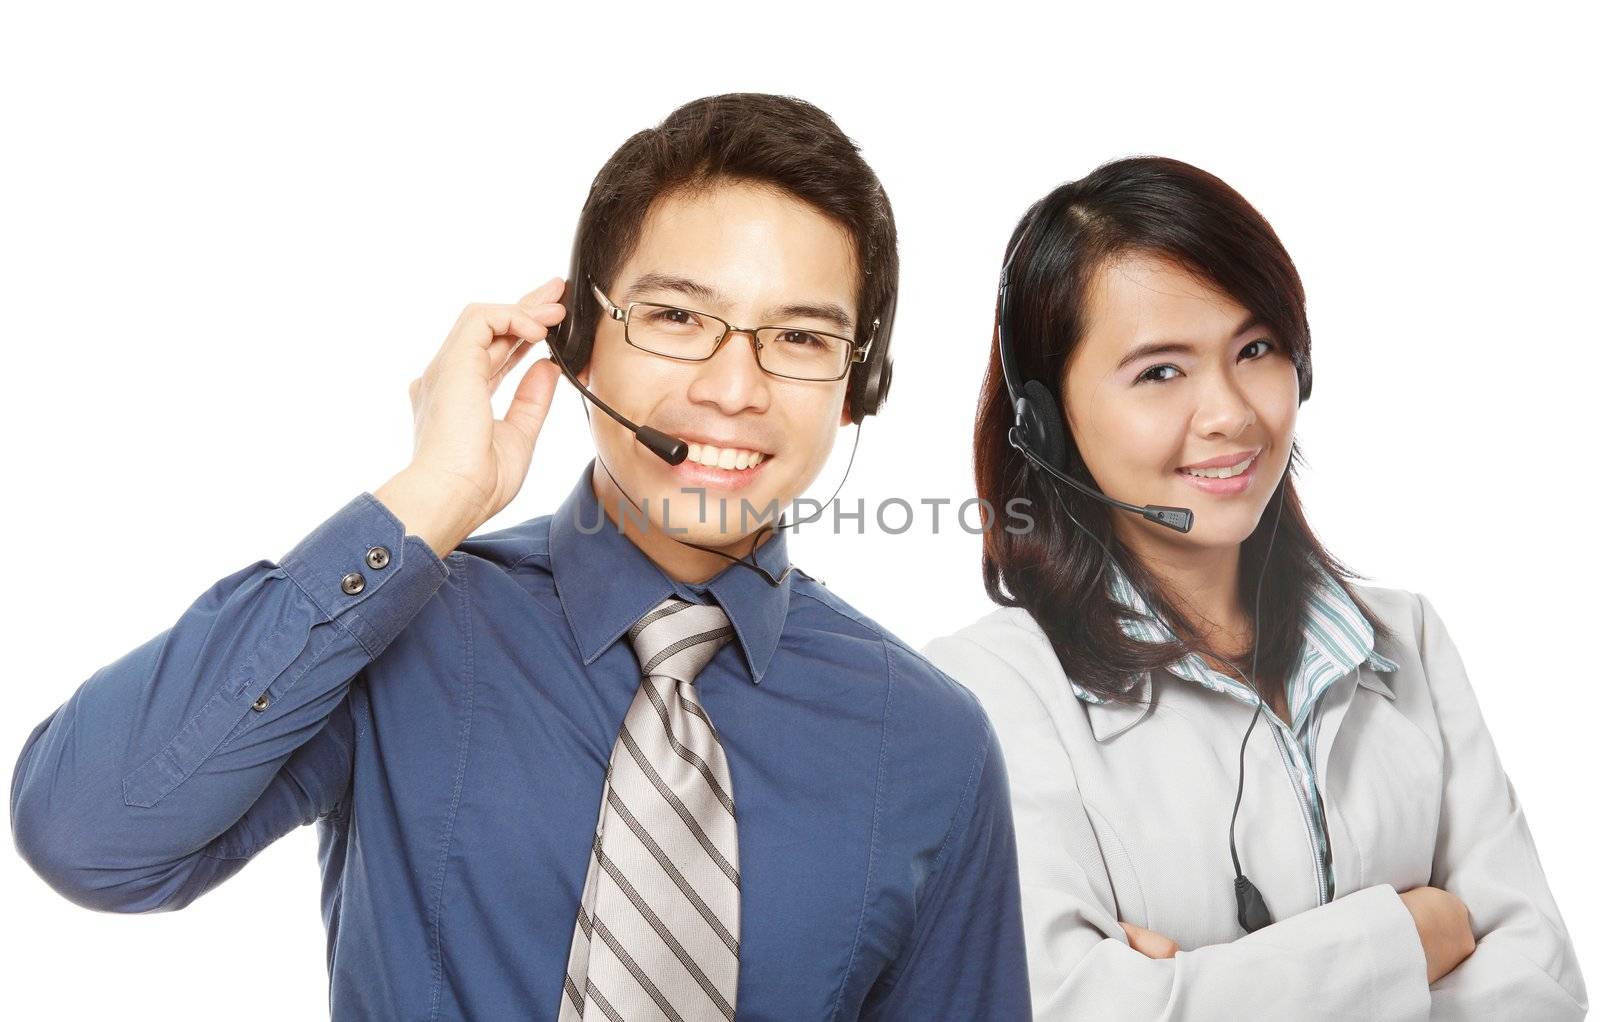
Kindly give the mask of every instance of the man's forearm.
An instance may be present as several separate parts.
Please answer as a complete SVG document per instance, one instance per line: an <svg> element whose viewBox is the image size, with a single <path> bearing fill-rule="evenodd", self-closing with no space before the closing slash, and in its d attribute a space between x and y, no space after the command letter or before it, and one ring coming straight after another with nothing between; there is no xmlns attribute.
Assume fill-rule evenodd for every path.
<svg viewBox="0 0 1600 1022"><path fill-rule="evenodd" d="M452 489L408 467L372 492L404 525L406 533L416 535L423 539L442 560L483 522L466 498L457 495Z"/></svg>
<svg viewBox="0 0 1600 1022"><path fill-rule="evenodd" d="M103 910L144 911L181 905L194 895L206 848L252 810L292 755L316 735L343 700L352 679L384 649L440 587L449 570L371 494L362 493L306 537L277 564L261 559L210 585L169 628L94 673L27 740L12 776L11 817L15 841L24 859L56 890L79 904ZM301 761L297 784L312 800L332 803L348 779L348 764L326 755ZM302 822L302 807L279 799L267 808L285 818L253 820L257 832L279 834Z"/></svg>

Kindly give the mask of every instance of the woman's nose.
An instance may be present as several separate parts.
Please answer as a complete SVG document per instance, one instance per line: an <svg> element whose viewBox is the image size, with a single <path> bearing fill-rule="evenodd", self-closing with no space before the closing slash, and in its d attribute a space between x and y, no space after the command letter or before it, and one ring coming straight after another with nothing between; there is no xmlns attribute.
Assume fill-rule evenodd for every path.
<svg viewBox="0 0 1600 1022"><path fill-rule="evenodd" d="M1195 418L1196 431L1203 435L1231 439L1255 423L1256 415L1248 395L1230 373L1213 374L1202 387Z"/></svg>

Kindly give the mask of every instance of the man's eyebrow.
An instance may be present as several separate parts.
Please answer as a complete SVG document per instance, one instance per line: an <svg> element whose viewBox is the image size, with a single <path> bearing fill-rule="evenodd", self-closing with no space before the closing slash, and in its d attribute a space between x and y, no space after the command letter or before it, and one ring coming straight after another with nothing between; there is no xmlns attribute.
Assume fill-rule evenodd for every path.
<svg viewBox="0 0 1600 1022"><path fill-rule="evenodd" d="M782 320L789 318L819 319L827 322L844 331L850 331L853 327L853 321L843 308L836 303L829 302L788 304L768 311L767 318L779 320L771 325L783 325Z"/></svg>
<svg viewBox="0 0 1600 1022"><path fill-rule="evenodd" d="M715 288L688 278L657 272L648 272L636 279L621 296L623 303L640 299L641 295L654 292L667 291L680 293L702 301L715 303L721 301L721 295Z"/></svg>
<svg viewBox="0 0 1600 1022"><path fill-rule="evenodd" d="M1174 340L1157 340L1138 345L1125 354L1116 366L1117 371L1143 357L1160 354L1193 354L1196 350L1194 345L1186 342ZM1247 316L1233 331L1233 340L1263 324L1261 317L1252 314Z"/></svg>
<svg viewBox="0 0 1600 1022"><path fill-rule="evenodd" d="M638 277L620 297L623 304L631 301L642 300L645 295L671 292L713 305L722 304L724 300L720 292L713 286L688 278L665 273L649 272ZM820 319L846 332L853 330L853 321L843 307L833 302L820 301L791 303L767 310L763 317L765 325L782 326L785 319Z"/></svg>

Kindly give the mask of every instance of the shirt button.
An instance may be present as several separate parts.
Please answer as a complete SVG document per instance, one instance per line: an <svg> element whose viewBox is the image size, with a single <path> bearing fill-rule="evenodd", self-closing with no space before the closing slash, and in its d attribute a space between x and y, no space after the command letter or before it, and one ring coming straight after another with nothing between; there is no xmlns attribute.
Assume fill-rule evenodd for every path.
<svg viewBox="0 0 1600 1022"><path fill-rule="evenodd" d="M270 699L264 692L252 705L252 709L259 712L267 709L270 704Z"/></svg>
<svg viewBox="0 0 1600 1022"><path fill-rule="evenodd" d="M384 546L374 546L366 552L366 562L372 569L383 569L390 562L390 551Z"/></svg>
<svg viewBox="0 0 1600 1022"><path fill-rule="evenodd" d="M341 579L341 590L348 595L358 595L365 587L364 577L358 572L350 572Z"/></svg>

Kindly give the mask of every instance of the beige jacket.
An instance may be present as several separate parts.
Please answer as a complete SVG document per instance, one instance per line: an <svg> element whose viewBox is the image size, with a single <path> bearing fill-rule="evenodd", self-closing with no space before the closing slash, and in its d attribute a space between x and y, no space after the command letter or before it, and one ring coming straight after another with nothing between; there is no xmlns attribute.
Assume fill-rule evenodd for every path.
<svg viewBox="0 0 1600 1022"><path fill-rule="evenodd" d="M1320 905L1316 866L1296 786L1264 720L1251 735L1237 837L1244 872L1259 886L1276 923L1248 935L1237 924L1226 832L1236 790L1239 745L1252 711L1247 704L1162 671L1145 681L1155 694L1151 707L1086 703L1075 697L1043 632L1023 609L1001 608L926 647L923 654L978 696L998 731L1007 766L1017 832L1032 1001L1038 1019L1577 1019L1586 1012L1586 991L1570 940L1549 889L1519 802L1499 762L1456 647L1428 599L1404 590L1357 586L1371 610L1405 641L1376 649L1400 665L1393 673L1358 665L1324 692L1314 765L1326 808L1335 882L1334 899ZM1429 883L1455 893L1467 904L1478 945L1472 956L1430 988L1415 926L1397 892ZM1119 919L1166 934L1183 949L1174 959L1152 960L1128 947Z"/></svg>

